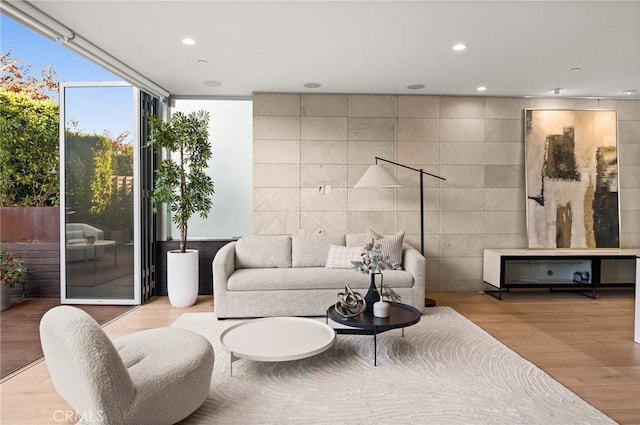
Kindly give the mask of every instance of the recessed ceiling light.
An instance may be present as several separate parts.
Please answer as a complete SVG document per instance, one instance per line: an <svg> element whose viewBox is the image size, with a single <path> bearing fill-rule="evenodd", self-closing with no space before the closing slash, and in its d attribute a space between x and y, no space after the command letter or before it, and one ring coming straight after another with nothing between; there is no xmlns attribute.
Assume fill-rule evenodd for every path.
<svg viewBox="0 0 640 425"><path fill-rule="evenodd" d="M581 71L581 68L579 67L572 67L574 68L570 68L569 71L572 72L576 72Z"/></svg>
<svg viewBox="0 0 640 425"><path fill-rule="evenodd" d="M487 87L485 86L480 86L475 89L478 91L486 91L487 89Z"/></svg>
<svg viewBox="0 0 640 425"><path fill-rule="evenodd" d="M557 95L561 93L560 92L564 89L561 87L557 87L552 89L553 94Z"/></svg>
<svg viewBox="0 0 640 425"><path fill-rule="evenodd" d="M423 84L412 84L407 86L407 89L413 90L417 90L424 89L425 87L425 85Z"/></svg>
<svg viewBox="0 0 640 425"><path fill-rule="evenodd" d="M631 90L627 90L623 91L623 94L628 95L633 95L637 93L637 90L633 89Z"/></svg>
<svg viewBox="0 0 640 425"><path fill-rule="evenodd" d="M183 44L188 45L193 45L195 44L195 40L191 38L184 38L181 40Z"/></svg>
<svg viewBox="0 0 640 425"><path fill-rule="evenodd" d="M466 49L467 47L466 45L462 43L458 43L453 46L453 50L456 51L462 51Z"/></svg>
<svg viewBox="0 0 640 425"><path fill-rule="evenodd" d="M202 59L197 60L197 63L200 64L207 64L208 62L209 61Z"/></svg>
<svg viewBox="0 0 640 425"><path fill-rule="evenodd" d="M321 83L313 82L308 82L310 83L305 83L304 82L303 87L308 88L318 88L322 86L322 84Z"/></svg>
<svg viewBox="0 0 640 425"><path fill-rule="evenodd" d="M208 80L204 82L204 85L211 87L218 87L222 85L222 83L218 81L212 80Z"/></svg>

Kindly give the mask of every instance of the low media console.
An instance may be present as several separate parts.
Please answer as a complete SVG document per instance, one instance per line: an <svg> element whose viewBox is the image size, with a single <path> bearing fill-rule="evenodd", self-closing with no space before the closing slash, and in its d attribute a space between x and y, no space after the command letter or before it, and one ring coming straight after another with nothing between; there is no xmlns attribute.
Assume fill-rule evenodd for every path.
<svg viewBox="0 0 640 425"><path fill-rule="evenodd" d="M595 300L597 288L610 287L631 287L635 285L636 275L636 259L640 257L640 249L565 250L488 249L484 249L483 281L494 288L484 292L499 299L512 288L566 288L589 294Z"/></svg>

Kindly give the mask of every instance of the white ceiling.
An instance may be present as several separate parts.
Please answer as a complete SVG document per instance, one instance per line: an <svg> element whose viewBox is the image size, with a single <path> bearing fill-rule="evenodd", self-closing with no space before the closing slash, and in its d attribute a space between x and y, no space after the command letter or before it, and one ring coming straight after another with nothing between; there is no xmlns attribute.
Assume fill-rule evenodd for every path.
<svg viewBox="0 0 640 425"><path fill-rule="evenodd" d="M256 91L327 93L373 93L514 96L550 96L553 88L562 87L561 97L640 97L640 1L604 2L580 1L409 1L297 1L283 2L261 1L115 1L81 0L69 1L39 0L30 3L174 95L244 96ZM451 47L458 42L466 43L468 47L464 52L454 52ZM186 46L180 42L183 37L195 38L196 45ZM316 89L305 89L303 83L318 82L323 85ZM419 91L406 89L410 84L423 84L427 87ZM205 80L222 82L218 88L205 85ZM623 90L639 90L634 95L624 96ZM475 90L481 84L489 89L481 93Z"/></svg>

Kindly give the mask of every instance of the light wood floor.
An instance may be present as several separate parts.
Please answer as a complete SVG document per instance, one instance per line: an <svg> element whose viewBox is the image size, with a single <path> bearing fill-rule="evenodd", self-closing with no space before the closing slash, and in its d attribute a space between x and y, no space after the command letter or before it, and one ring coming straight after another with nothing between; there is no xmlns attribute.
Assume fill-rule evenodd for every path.
<svg viewBox="0 0 640 425"><path fill-rule="evenodd" d="M594 300L572 293L548 293L514 292L505 296L502 302L483 294L442 293L428 294L441 306L449 306L476 323L519 354L540 367L568 388L621 424L640 424L640 345L633 342L634 297L631 291L601 292L599 299ZM0 421L3 425L17 424L24 425L35 424L74 423L64 420L65 415L73 416L68 406L56 393L51 382L44 362L40 362L0 385L1 404ZM170 307L166 298L162 297L135 309L104 327L110 337L118 337L139 330L169 325L185 312L213 311L211 296L199 298L196 305L187 309L177 309Z"/></svg>
<svg viewBox="0 0 640 425"><path fill-rule="evenodd" d="M484 329L513 350L536 365L591 404L621 424L640 425L640 344L633 343L635 299L631 290L617 291L600 291L596 301L575 293L546 292L524 292L512 291L499 301L487 295L471 294L440 293L433 297L438 301L438 305L448 305Z"/></svg>

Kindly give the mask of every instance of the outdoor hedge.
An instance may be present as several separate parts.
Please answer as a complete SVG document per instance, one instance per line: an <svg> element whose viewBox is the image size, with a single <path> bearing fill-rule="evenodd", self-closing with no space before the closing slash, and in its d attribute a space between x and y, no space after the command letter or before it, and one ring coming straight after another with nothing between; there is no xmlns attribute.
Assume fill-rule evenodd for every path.
<svg viewBox="0 0 640 425"><path fill-rule="evenodd" d="M59 166L59 115L58 106L53 100L34 100L23 94L9 92L0 88L0 175L2 175L2 183L0 187L0 206L52 206L59 205L59 184L57 170Z"/></svg>

